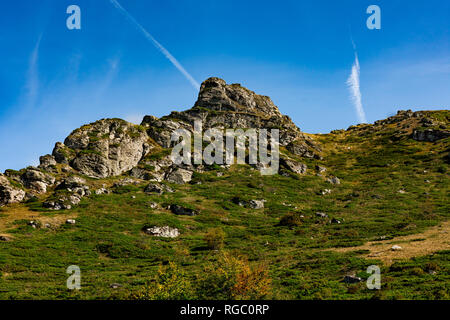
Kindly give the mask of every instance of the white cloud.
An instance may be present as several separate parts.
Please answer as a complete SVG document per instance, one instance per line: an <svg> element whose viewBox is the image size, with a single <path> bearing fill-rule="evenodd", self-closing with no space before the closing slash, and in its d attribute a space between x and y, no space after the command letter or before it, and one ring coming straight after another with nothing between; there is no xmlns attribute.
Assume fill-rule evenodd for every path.
<svg viewBox="0 0 450 320"><path fill-rule="evenodd" d="M42 33L38 39L30 57L26 83L26 99L27 99L26 103L28 108L32 108L35 106L39 90L39 76L38 71L39 53L40 45L42 37Z"/></svg>
<svg viewBox="0 0 450 320"><path fill-rule="evenodd" d="M355 108L359 122L362 123L367 123L366 115L363 108L361 92L360 87L360 68L358 56L355 51L355 59L354 63L352 67L351 73L347 81L347 84L350 90L351 98ZM355 48L354 44L353 45Z"/></svg>

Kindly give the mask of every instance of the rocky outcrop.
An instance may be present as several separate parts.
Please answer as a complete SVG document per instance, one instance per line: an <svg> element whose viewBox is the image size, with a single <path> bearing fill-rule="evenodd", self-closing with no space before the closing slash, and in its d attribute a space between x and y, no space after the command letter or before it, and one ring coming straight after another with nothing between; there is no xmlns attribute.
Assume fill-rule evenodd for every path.
<svg viewBox="0 0 450 320"><path fill-rule="evenodd" d="M0 206L3 206L9 204L16 203L20 202L24 200L26 194L25 191L19 188L12 186L10 182L7 177L6 177L2 174L0 174Z"/></svg>
<svg viewBox="0 0 450 320"><path fill-rule="evenodd" d="M441 139L446 139L444 138L450 137L450 131L437 129L427 129L425 130L414 130L411 137L415 140L418 141L430 142L434 142Z"/></svg>
<svg viewBox="0 0 450 320"><path fill-rule="evenodd" d="M246 129L250 128L259 129L279 129L280 137L280 145L285 146L296 140L304 141L306 138L288 116L282 114L269 97L259 95L237 84L227 85L224 80L217 78L210 78L202 83L197 100L193 108L182 112L173 112L168 116L159 119L153 116L146 116L141 123L146 127L149 135L161 146L167 148L171 146L170 138L172 131L181 128L193 132L194 120L200 120L204 129L211 128L230 129ZM309 137L310 144L315 144Z"/></svg>
<svg viewBox="0 0 450 320"><path fill-rule="evenodd" d="M30 189L35 193L41 194L47 192L47 188L55 183L55 179L52 175L44 173L38 169L33 167L28 167L25 171L21 176L21 179L24 186Z"/></svg>
<svg viewBox="0 0 450 320"><path fill-rule="evenodd" d="M147 134L143 128L119 119L103 119L82 127L72 132L65 140L64 144L58 143L53 151L53 155L58 162L63 163L68 163L81 174L96 178L102 178L119 175L136 167L140 160L149 152L152 147Z"/></svg>

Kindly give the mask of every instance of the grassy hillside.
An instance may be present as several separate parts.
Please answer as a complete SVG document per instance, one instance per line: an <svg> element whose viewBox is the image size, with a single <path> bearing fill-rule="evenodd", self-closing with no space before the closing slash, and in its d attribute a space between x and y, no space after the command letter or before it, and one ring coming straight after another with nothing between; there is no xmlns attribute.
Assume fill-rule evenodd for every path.
<svg viewBox="0 0 450 320"><path fill-rule="evenodd" d="M35 198L27 203L10 205L0 209L0 234L11 236L12 241L0 242L0 299L69 299L210 298L324 299L450 299L450 292L449 175L449 138L431 142L419 142L411 139L412 129L421 127L414 118L397 122L360 126L323 135L311 135L322 147L322 161L296 158L309 166L306 175L261 176L259 171L247 165L234 165L229 170L220 168L195 175L191 185L166 184L176 192L159 195L143 192L148 183L112 188L113 194L87 196L74 209L57 212L43 209L41 199ZM374 264L381 267L382 290L367 290L365 281L349 285L343 281L345 275L354 274L364 279L368 278L367 267ZM142 232L143 226L167 226L179 228L181 235L173 239L154 237ZM77 264L81 269L81 291L71 291L66 288L66 267ZM200 212L195 216L177 216L166 208L174 203ZM91 186L112 185L124 176L99 180L86 178ZM263 209L246 208L237 202L266 199ZM427 116L448 124L450 111L429 112ZM389 248L395 244L402 246L402 251L377 253L377 247ZM33 228L26 223L35 219L42 225L49 223L50 227ZM338 176L340 184L330 184L323 176ZM321 175L314 167L318 164L327 168ZM67 218L76 218L76 225L64 224ZM317 212L324 212L329 218L318 217ZM419 242L422 250L411 250ZM151 209L152 202L159 203L158 208ZM326 189L332 190L329 194L321 194ZM372 246L363 246L370 241Z"/></svg>

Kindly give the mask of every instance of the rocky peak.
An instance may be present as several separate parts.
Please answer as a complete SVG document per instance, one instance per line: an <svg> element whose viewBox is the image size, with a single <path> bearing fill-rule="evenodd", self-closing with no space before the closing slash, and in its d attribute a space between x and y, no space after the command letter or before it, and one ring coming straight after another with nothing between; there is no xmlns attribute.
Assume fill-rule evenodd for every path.
<svg viewBox="0 0 450 320"><path fill-rule="evenodd" d="M201 86L197 101L194 106L217 111L226 111L241 112L255 114L269 118L273 116L281 117L282 116L280 112L269 97L256 94L256 93L238 84L233 84L227 85L225 81L219 78L213 77L204 81Z"/></svg>

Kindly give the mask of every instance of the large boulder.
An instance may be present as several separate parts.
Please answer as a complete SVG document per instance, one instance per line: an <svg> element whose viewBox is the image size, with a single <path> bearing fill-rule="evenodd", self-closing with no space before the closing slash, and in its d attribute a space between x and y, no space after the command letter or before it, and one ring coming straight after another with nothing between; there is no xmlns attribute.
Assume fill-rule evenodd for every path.
<svg viewBox="0 0 450 320"><path fill-rule="evenodd" d="M103 119L82 127L72 132L64 141L64 145L59 144L55 147L54 154L56 160L63 159L62 161L70 161L71 166L82 174L91 177L98 178L102 178L119 175L134 168L139 162L149 151L152 147L145 129L120 119ZM65 148L72 150L76 155L72 158L66 156L68 152Z"/></svg>
<svg viewBox="0 0 450 320"><path fill-rule="evenodd" d="M170 173L167 177L166 179L167 181L179 184L184 184L189 182L192 180L193 172L191 171L180 168L178 168Z"/></svg>
<svg viewBox="0 0 450 320"><path fill-rule="evenodd" d="M0 206L3 206L9 204L16 203L20 202L24 200L26 194L25 191L19 188L12 186L7 177L6 177L2 174L0 174Z"/></svg>

